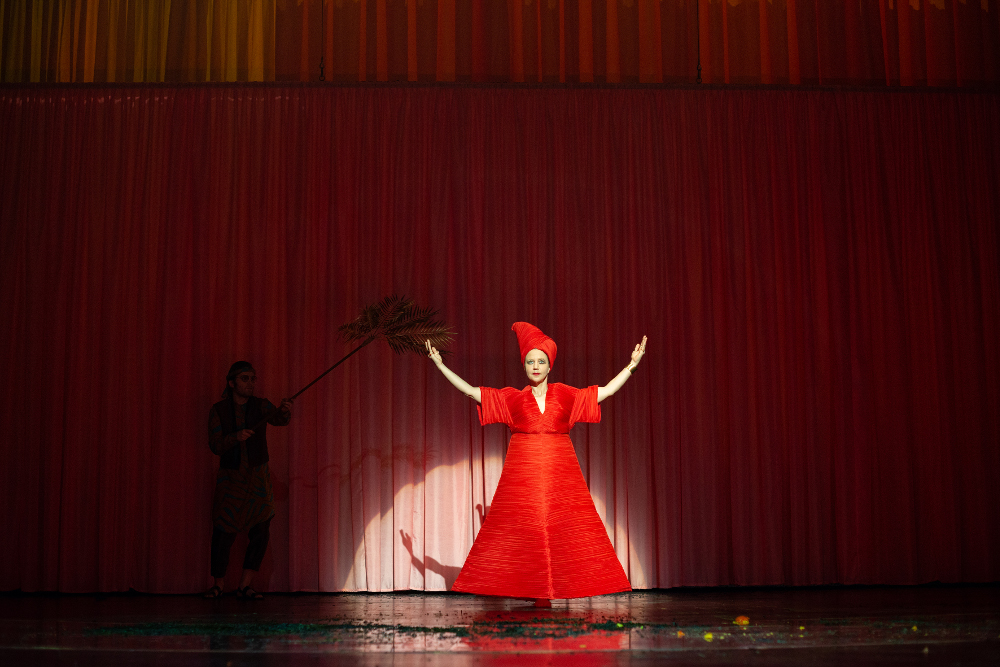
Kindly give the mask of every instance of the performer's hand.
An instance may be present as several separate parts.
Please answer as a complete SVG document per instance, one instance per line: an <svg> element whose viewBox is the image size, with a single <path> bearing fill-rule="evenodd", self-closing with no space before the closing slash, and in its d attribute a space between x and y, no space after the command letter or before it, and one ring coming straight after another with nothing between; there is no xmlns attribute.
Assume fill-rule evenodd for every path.
<svg viewBox="0 0 1000 667"><path fill-rule="evenodd" d="M431 345L430 341L426 339L425 344L429 357L437 366L443 363L442 357L439 351Z"/></svg>
<svg viewBox="0 0 1000 667"><path fill-rule="evenodd" d="M284 413L286 416L290 415L293 402L292 399L285 398L284 400L283 398L279 407L280 411Z"/></svg>
<svg viewBox="0 0 1000 667"><path fill-rule="evenodd" d="M243 442L245 441L254 435L254 431L249 429L244 429L237 432L236 437L239 442Z"/></svg>
<svg viewBox="0 0 1000 667"><path fill-rule="evenodd" d="M647 336L644 336L641 343L636 345L634 351L632 352L631 359L632 363L638 364L644 354L647 340Z"/></svg>

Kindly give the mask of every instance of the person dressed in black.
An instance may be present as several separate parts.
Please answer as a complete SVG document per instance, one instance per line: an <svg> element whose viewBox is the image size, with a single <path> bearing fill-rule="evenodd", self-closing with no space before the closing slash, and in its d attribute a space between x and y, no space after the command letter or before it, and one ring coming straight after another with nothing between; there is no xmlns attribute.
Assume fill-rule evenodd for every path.
<svg viewBox="0 0 1000 667"><path fill-rule="evenodd" d="M261 564L269 542L269 526L274 514L274 500L268 464L266 425L285 426L290 422L292 401L285 398L277 409L268 399L254 396L256 373L250 362L238 361L230 367L222 400L211 407L209 418L209 442L212 452L220 457L212 512L213 528L211 551L211 573L215 584L203 595L208 599L222 595L231 547L238 533L248 532L249 543L244 558L242 578L236 592L239 597L259 600L264 596L252 588L251 583ZM267 420L253 429L265 416Z"/></svg>

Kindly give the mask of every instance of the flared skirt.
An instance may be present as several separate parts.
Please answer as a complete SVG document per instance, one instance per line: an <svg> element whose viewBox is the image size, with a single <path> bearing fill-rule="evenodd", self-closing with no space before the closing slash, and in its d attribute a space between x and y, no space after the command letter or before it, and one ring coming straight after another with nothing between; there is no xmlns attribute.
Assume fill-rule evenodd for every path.
<svg viewBox="0 0 1000 667"><path fill-rule="evenodd" d="M462 569L452 588L456 591L512 597L559 599L581 597L632 590L597 511L583 476L570 437L564 434L518 434L512 436L500 480L489 511Z"/></svg>

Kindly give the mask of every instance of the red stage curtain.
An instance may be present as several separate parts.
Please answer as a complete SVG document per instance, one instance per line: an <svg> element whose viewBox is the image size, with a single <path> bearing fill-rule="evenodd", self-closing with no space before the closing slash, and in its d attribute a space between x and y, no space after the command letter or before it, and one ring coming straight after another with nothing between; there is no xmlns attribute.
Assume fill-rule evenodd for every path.
<svg viewBox="0 0 1000 667"><path fill-rule="evenodd" d="M1000 473L1000 243L1000 98L993 94L663 90L222 87L0 88L0 256L2 479L0 589L190 592L207 586L211 498L216 462L207 447L206 420L231 361L250 358L260 371L260 392L274 400L295 391L344 352L335 330L367 304L395 291L439 308L459 333L448 364L474 384L524 386L511 322L533 321L561 346L553 378L578 386L606 382L626 364L631 347L646 333L650 351L633 379L604 405L603 423L576 427L573 436L591 492L633 586L987 581L1000 577L1000 525L995 519ZM441 590L453 583L496 486L507 435L502 427L479 427L474 408L425 360L372 345L297 401L292 424L269 434L278 510L260 584L268 590Z"/></svg>
<svg viewBox="0 0 1000 667"><path fill-rule="evenodd" d="M696 82L700 57L702 82L718 84L857 84L885 86L970 86L1000 83L1000 9L996 0L564 0L173 0L168 3L126 2L119 0L11 0L0 3L0 82L97 82L318 81L322 56L326 81L424 81L623 83Z"/></svg>

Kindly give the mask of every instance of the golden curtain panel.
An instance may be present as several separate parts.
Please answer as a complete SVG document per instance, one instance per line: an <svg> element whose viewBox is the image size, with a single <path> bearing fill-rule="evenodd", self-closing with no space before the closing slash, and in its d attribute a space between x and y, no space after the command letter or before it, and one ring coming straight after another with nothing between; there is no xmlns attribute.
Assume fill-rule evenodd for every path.
<svg viewBox="0 0 1000 667"><path fill-rule="evenodd" d="M966 0L829 2L825 0L159 0L0 0L0 71L4 82L170 82L319 80L342 82L442 81L540 83L657 83L818 84L966 86L1000 81L1000 18L996 2Z"/></svg>

